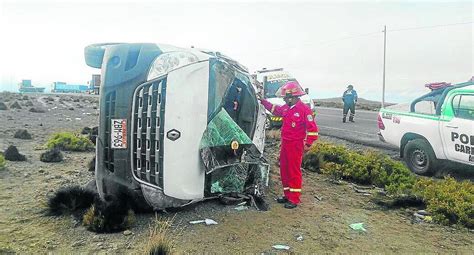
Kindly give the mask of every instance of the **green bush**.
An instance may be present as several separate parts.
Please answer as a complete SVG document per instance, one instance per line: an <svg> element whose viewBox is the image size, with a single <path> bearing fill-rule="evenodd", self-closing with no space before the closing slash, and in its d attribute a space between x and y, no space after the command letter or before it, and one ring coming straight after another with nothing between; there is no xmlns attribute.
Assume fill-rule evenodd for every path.
<svg viewBox="0 0 474 255"><path fill-rule="evenodd" d="M94 144L86 137L77 134L66 132L60 132L62 133L57 133L52 136L48 141L46 145L49 149L56 148L67 151L89 151L94 149Z"/></svg>
<svg viewBox="0 0 474 255"><path fill-rule="evenodd" d="M404 164L378 152L374 151L356 152L350 150L343 146L326 143L322 142L318 142L305 156L304 161L305 168L315 171L330 175L336 179L344 179L358 183L365 184L372 184L384 188L394 201L403 200L421 200L427 206L427 210L432 213L434 220L442 224L450 224L459 223L469 228L474 228L474 184L468 180L461 182L456 181L454 178L449 177L443 180L437 180L425 178L419 178L408 169Z"/></svg>
<svg viewBox="0 0 474 255"><path fill-rule="evenodd" d="M459 223L469 228L474 228L474 184L468 180L460 182L451 177L448 177L443 180L436 180L425 178L418 179L414 187L414 193L418 196L422 197L427 206L427 210L433 214L433 219L438 222L444 224L452 224Z"/></svg>
<svg viewBox="0 0 474 255"><path fill-rule="evenodd" d="M5 168L6 162L4 157L3 154L0 153L0 170L4 170Z"/></svg>
<svg viewBox="0 0 474 255"><path fill-rule="evenodd" d="M349 150L344 146L331 144L322 142L318 142L305 157L304 162L304 167L330 175L337 179L344 179L363 184L373 184L379 187L385 188L390 194L405 194L410 193L415 182L416 178L402 163L394 160L387 156L375 151L366 151L361 153Z"/></svg>

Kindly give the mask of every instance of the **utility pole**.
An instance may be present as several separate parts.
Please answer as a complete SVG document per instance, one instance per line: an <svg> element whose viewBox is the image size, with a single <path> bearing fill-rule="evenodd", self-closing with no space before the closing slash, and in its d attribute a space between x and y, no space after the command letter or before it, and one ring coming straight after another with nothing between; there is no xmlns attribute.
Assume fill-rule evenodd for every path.
<svg viewBox="0 0 474 255"><path fill-rule="evenodd" d="M387 33L386 24L384 27L383 33L384 31L384 46L383 63L383 83L382 100L381 107L384 108L385 102L385 75L386 57L386 31Z"/></svg>

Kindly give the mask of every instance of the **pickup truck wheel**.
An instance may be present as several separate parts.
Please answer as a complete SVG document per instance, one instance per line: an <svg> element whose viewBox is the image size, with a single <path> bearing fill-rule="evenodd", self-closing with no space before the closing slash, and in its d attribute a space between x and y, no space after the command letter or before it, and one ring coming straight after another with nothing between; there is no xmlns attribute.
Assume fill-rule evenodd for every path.
<svg viewBox="0 0 474 255"><path fill-rule="evenodd" d="M429 143L423 139L416 139L409 141L406 145L404 149L404 158L406 163L412 172L421 175L432 175L434 172L437 164L437 160L433 151Z"/></svg>

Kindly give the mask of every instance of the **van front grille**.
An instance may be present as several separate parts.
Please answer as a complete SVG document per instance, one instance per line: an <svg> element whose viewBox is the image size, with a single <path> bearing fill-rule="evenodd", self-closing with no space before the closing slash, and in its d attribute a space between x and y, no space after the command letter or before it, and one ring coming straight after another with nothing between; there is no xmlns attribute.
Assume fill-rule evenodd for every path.
<svg viewBox="0 0 474 255"><path fill-rule="evenodd" d="M114 118L115 112L115 108L116 92L114 91L107 94L105 98L105 135L106 139L104 139L104 145L103 149L104 161L105 166L109 171L114 172L115 169L114 164L114 152L111 148L110 140L111 132L111 119Z"/></svg>
<svg viewBox="0 0 474 255"><path fill-rule="evenodd" d="M134 93L132 109L133 114L131 126L132 130L131 149L132 172L137 181L159 188L163 188L163 150L164 128L165 98L166 100L166 79L156 81L148 82L137 87Z"/></svg>

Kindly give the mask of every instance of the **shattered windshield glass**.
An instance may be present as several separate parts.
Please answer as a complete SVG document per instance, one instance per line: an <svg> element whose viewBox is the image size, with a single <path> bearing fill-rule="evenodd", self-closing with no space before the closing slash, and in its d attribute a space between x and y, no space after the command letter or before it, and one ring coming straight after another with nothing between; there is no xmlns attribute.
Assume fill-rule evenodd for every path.
<svg viewBox="0 0 474 255"><path fill-rule="evenodd" d="M259 107L254 88L247 74L242 73L231 65L218 59L212 59L210 63L208 125L203 134L200 145L200 153L202 161L206 167L207 181L207 192L214 194L218 193L243 192L249 179L249 173L260 182L264 183L268 175L268 166L262 163L261 154L253 143L252 139L256 128L257 115Z"/></svg>
<svg viewBox="0 0 474 255"><path fill-rule="evenodd" d="M208 120L210 120L213 114L217 114L218 110L220 107L225 94L232 83L234 79L234 70L227 64L216 59L211 59L210 62L209 90L208 107Z"/></svg>

